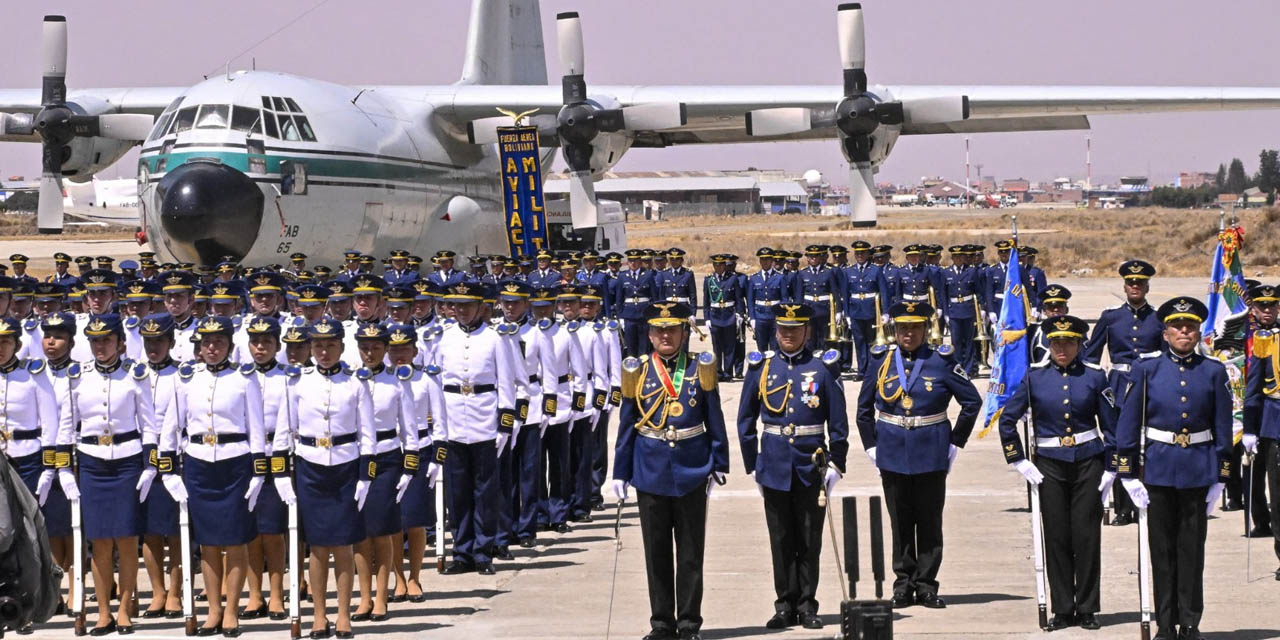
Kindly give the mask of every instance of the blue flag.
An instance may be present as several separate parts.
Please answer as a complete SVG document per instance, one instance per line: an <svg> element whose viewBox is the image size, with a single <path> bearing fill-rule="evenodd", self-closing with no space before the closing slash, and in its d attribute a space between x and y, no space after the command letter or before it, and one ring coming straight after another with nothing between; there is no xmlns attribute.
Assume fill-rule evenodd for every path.
<svg viewBox="0 0 1280 640"><path fill-rule="evenodd" d="M982 414L983 428L978 437L984 437L997 424L1008 401L1019 389L1027 373L1029 364L1029 350L1027 346L1027 312L1026 292L1023 287L1016 245L1011 251L1006 279L1003 302L994 333L995 355L988 389L984 402Z"/></svg>

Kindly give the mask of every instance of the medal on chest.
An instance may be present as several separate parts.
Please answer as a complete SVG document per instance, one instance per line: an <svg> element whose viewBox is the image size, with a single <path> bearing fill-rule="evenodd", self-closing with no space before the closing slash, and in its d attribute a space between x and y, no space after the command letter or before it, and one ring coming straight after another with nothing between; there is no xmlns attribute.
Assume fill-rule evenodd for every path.
<svg viewBox="0 0 1280 640"><path fill-rule="evenodd" d="M817 393L819 387L813 377L817 374L813 373L802 373L804 379L801 383L802 394L800 398L801 402L806 406L812 409L816 409L820 406L821 402L820 398Z"/></svg>

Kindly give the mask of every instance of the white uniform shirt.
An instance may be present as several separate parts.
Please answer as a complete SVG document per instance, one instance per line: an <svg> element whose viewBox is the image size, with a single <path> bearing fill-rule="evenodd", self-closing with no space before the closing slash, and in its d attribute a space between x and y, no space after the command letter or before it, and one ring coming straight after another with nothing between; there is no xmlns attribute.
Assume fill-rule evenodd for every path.
<svg viewBox="0 0 1280 640"><path fill-rule="evenodd" d="M42 360L25 360L16 358L6 367L0 367L0 430L4 434L0 440L5 454L12 458L23 457L39 453L46 438L45 429L57 423L58 411L56 394L51 380L45 373L46 363ZM24 439L13 439L16 433L23 433Z"/></svg>
<svg viewBox="0 0 1280 640"><path fill-rule="evenodd" d="M585 409L577 412L573 418L586 418L594 420L600 411L595 403L595 394L604 394L606 398L609 390L608 373L608 363L601 333L594 328L594 322L580 320L578 329L573 332L580 344L587 363L587 370L575 369L575 375L583 378L583 390L585 394Z"/></svg>
<svg viewBox="0 0 1280 640"><path fill-rule="evenodd" d="M55 367L52 363L46 362L46 366L40 373L47 378L54 393L56 414L53 422L42 424L42 448L56 447L61 414L64 411L70 411L70 378L68 374L73 370L71 365L76 365L74 370L78 373L80 366L69 358L59 367Z"/></svg>
<svg viewBox="0 0 1280 640"><path fill-rule="evenodd" d="M250 454L260 456L264 454L263 400L254 366L240 367L227 363L219 367L211 367L203 364L185 365L180 372L175 406L165 415L162 440L170 446L185 434L187 441L185 453L206 462L215 462ZM216 437L240 434L247 436L247 441L218 443Z"/></svg>
<svg viewBox="0 0 1280 640"><path fill-rule="evenodd" d="M442 385L439 372L432 368L433 373L429 373L425 368L414 367L412 375L405 381L413 398L414 416L414 423L417 429L418 449L423 450L431 446L438 438L442 443L445 439L439 435L437 424L443 425L445 418Z"/></svg>
<svg viewBox="0 0 1280 640"><path fill-rule="evenodd" d="M538 324L539 330L543 331L544 341L540 350L542 388L544 395L555 394L557 399L556 413L552 416L545 416L550 424L562 424L570 421L573 415L572 396L583 391L584 380L580 372L587 372L589 365L579 342L563 323L551 321L543 321ZM563 382L559 381L566 376L570 376L570 380Z"/></svg>
<svg viewBox="0 0 1280 640"><path fill-rule="evenodd" d="M440 368L447 416L444 431L448 440L467 444L495 440L499 433L499 412L508 412L514 416L516 363L512 361L511 351L498 332L483 323L469 331L455 323L450 325L440 336L434 364ZM475 388L493 386L493 391L475 392ZM513 422L506 427L515 428Z"/></svg>
<svg viewBox="0 0 1280 640"><path fill-rule="evenodd" d="M372 398L368 388L352 372L340 363L331 369L323 370L317 367L305 367L297 377L290 377L287 389L288 425L278 425L272 450L279 452L293 450L295 454L314 464L333 466L356 460L361 456L373 456L375 440L372 411ZM327 442L331 443L333 438L356 433L356 442L338 445L322 446ZM316 438L316 444L303 444L301 438Z"/></svg>
<svg viewBox="0 0 1280 640"><path fill-rule="evenodd" d="M158 369L148 363L151 372L149 383L152 395L153 409L156 424L161 428L160 450L167 453L184 451L186 443L185 438L180 437L179 442L167 442L164 437L165 431L165 419L171 411L177 392L176 388L178 384L178 369L176 361Z"/></svg>
<svg viewBox="0 0 1280 640"><path fill-rule="evenodd" d="M413 363L419 367L424 367L434 361L435 352L438 346L440 334L447 325L438 316L418 329L418 353Z"/></svg>
<svg viewBox="0 0 1280 640"><path fill-rule="evenodd" d="M282 428L287 428L289 418L288 413L290 409L286 400L286 389L289 378L287 374L287 365L275 364L265 371L260 367L256 367L256 374L263 398L263 418L266 453L277 453L274 447L274 440L277 429ZM278 453L287 454L287 450Z"/></svg>
<svg viewBox="0 0 1280 640"><path fill-rule="evenodd" d="M43 358L42 338L43 334L38 316L33 315L21 321L23 333L21 344L16 355L20 359Z"/></svg>
<svg viewBox="0 0 1280 640"><path fill-rule="evenodd" d="M406 381L398 378L395 371L384 366L377 371L362 369L357 373L358 377L368 376L364 381L369 390L373 403L373 421L376 441L374 449L374 455L400 450L407 452L415 452L419 449L417 413L412 392Z"/></svg>
<svg viewBox="0 0 1280 640"><path fill-rule="evenodd" d="M141 453L143 445L158 445L160 427L155 423L148 368L139 362L126 367L118 360L114 365L104 368L93 362L80 367L78 377L72 377L70 384L71 411L60 412L57 445L62 446L75 445L81 453L102 459L120 459ZM91 436L113 436L110 444L87 444L79 440ZM114 441L114 437L139 431L141 438L119 443Z"/></svg>
<svg viewBox="0 0 1280 640"><path fill-rule="evenodd" d="M538 329L535 322L527 320L519 324L517 336L520 344L521 356L527 373L526 384L518 388L518 398L529 400L528 414L525 421L526 424L538 425L543 420L543 410L542 391L544 382L541 362L543 346L546 340L544 332ZM553 379L551 385L555 384Z"/></svg>

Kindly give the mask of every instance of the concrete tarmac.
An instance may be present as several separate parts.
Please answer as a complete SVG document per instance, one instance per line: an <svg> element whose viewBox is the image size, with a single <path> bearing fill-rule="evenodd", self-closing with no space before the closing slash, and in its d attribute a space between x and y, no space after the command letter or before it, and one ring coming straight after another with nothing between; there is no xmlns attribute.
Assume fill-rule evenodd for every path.
<svg viewBox="0 0 1280 640"><path fill-rule="evenodd" d="M614 539L614 510L594 513L595 523L577 524L569 535L541 534L536 550L513 549L515 562L498 562L496 576L438 576L429 557L423 571L427 602L391 604L391 620L379 623L355 623L357 638L641 638L648 630L648 603L644 562L633 493L623 510L619 551ZM1101 631L1072 629L1046 634L1038 631L1029 515L1024 481L1003 462L996 432L980 439L976 432L959 456L949 479L945 520L946 551L939 580L948 608L939 611L913 607L895 612L895 638L1071 639L1138 638L1137 526L1103 527ZM841 579L828 532L824 534L819 601L825 629L770 632L762 626L773 613L773 585L762 503L751 480L744 475L733 423L742 384L722 384L722 404L730 429L731 471L727 484L710 495L703 607L703 638L832 638L837 634ZM1272 578L1278 564L1270 539L1252 539L1252 564L1247 568L1243 512L1217 513L1210 520L1205 569L1205 613L1201 628L1208 638L1242 640L1280 639L1280 584ZM844 496L858 497L862 545L860 599L874 596L868 542L867 497L882 494L877 476L854 432L846 477L837 485L835 504ZM1059 280L1073 291L1072 307L1079 315L1095 320L1100 309L1118 303L1119 279ZM1182 293L1203 295L1203 279L1156 279L1152 302ZM134 620L138 637L182 638L182 620ZM287 622L243 621L244 638L286 638ZM61 616L36 631L35 638L70 638L71 620ZM303 603L303 634L309 630L310 604ZM142 607L150 601L142 571ZM845 388L852 401L858 385L849 381ZM89 625L96 621L92 602Z"/></svg>

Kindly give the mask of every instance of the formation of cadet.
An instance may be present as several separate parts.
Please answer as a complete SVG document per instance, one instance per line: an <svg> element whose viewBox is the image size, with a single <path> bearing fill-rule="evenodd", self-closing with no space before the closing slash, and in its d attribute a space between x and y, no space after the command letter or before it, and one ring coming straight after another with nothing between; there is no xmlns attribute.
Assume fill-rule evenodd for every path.
<svg viewBox="0 0 1280 640"><path fill-rule="evenodd" d="M650 640L699 638L707 498L731 469L718 385L743 378L737 425L745 471L758 485L770 540L776 600L766 628L822 627L816 595L826 497L848 469L849 414L881 482L891 518L894 606L946 607L939 585L947 477L977 420L982 400L972 382L989 355L983 343L1001 314L1012 243L996 242L997 261L985 265L980 245L952 245L944 268L941 245L908 244L902 266L890 262L892 247L855 240L849 248L810 244L803 252L761 247L755 273L740 273L734 254L711 255L712 272L700 278L683 266L683 250L473 257L462 271L452 250L424 260L396 250L375 274L376 259L351 250L338 270L308 266L302 253L282 265L247 270L230 259L212 266L55 255L55 273L41 282L26 273L27 257L12 255L13 275L0 277L0 376L5 383L4 452L42 504L54 558L73 572L72 508L79 505L98 609L91 635L132 632L134 617L182 617L178 512L188 510L209 612L197 635L239 636L242 619L284 619L290 507L296 508L309 561L304 589L315 601L311 637L352 637L353 622L387 619L391 602L423 602L422 561L440 523L451 528L450 573L493 574L514 545L532 549L547 532L565 534L603 508L606 478L619 501L636 488L651 604ZM1034 267L1035 249L1020 246L1032 368L999 420L1003 456L1038 493L1042 506L1053 617L1048 628L1099 628L1100 519L1107 495L1148 511L1159 638L1198 638L1206 516L1226 491L1229 509L1251 508L1252 535L1272 536L1279 508L1280 412L1266 410L1278 397L1277 288L1250 282L1247 314L1229 319L1209 358L1199 354L1204 304L1178 297L1155 309L1145 300L1155 268L1139 259L1120 264L1125 303L1104 311L1093 329L1069 311L1071 292ZM1234 447L1226 356L1236 357L1243 435ZM153 598L140 613L135 605L140 547ZM688 350L700 306L711 351ZM861 381L855 408L846 407L844 376ZM616 409L618 430L610 472L607 428ZM336 621L327 612L330 567L336 581ZM444 482L445 513L435 511L437 483ZM1120 504L1114 525L1136 519Z"/></svg>

